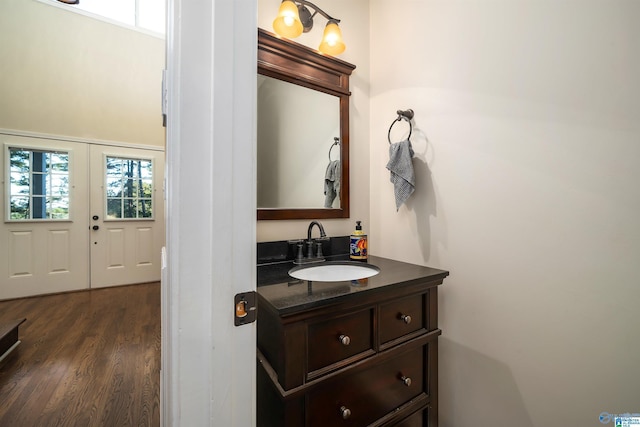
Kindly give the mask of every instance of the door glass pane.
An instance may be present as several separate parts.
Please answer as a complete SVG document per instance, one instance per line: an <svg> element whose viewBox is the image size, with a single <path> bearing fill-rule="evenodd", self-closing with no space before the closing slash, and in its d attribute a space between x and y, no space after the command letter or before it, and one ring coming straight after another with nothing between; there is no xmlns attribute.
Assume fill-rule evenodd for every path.
<svg viewBox="0 0 640 427"><path fill-rule="evenodd" d="M142 186L139 193L140 197L145 198L151 198L152 192L152 184L151 180L143 180L142 182Z"/></svg>
<svg viewBox="0 0 640 427"><path fill-rule="evenodd" d="M113 176L122 177L122 159L117 158L107 157L106 162L106 171L107 176Z"/></svg>
<svg viewBox="0 0 640 427"><path fill-rule="evenodd" d="M64 198L62 197L58 198L54 197L54 198L49 199L49 210L52 218L56 219L63 218L69 218L69 202L68 198Z"/></svg>
<svg viewBox="0 0 640 427"><path fill-rule="evenodd" d="M151 179L152 177L152 164L150 160L144 161L144 160L139 163L140 175L142 178Z"/></svg>
<svg viewBox="0 0 640 427"><path fill-rule="evenodd" d="M11 172L10 179L10 190L11 194L20 195L30 195L30 189L29 174L25 173Z"/></svg>
<svg viewBox="0 0 640 427"><path fill-rule="evenodd" d="M50 183L51 181L50 187L52 196L57 197L69 196L69 183L68 176L66 175L52 174L50 177Z"/></svg>
<svg viewBox="0 0 640 427"><path fill-rule="evenodd" d="M136 205L136 200L134 199L126 198L124 199L123 200L123 218L137 218Z"/></svg>
<svg viewBox="0 0 640 427"><path fill-rule="evenodd" d="M14 149L10 149L10 168L11 172L29 173L30 168L30 153L28 150Z"/></svg>
<svg viewBox="0 0 640 427"><path fill-rule="evenodd" d="M122 179L119 177L109 177L109 175L106 179L106 190L107 198L118 197L122 197Z"/></svg>
<svg viewBox="0 0 640 427"><path fill-rule="evenodd" d="M69 211L70 201L69 156L68 152L46 151L26 148L8 147L10 177L7 194L9 209L8 220L67 220L71 217Z"/></svg>
<svg viewBox="0 0 640 427"><path fill-rule="evenodd" d="M69 155L65 153L51 153L51 169L54 171L68 172L69 159Z"/></svg>
<svg viewBox="0 0 640 427"><path fill-rule="evenodd" d="M110 197L107 201L107 212L106 217L109 219L117 219L122 218L122 199L112 199Z"/></svg>
<svg viewBox="0 0 640 427"><path fill-rule="evenodd" d="M137 159L106 156L106 189L105 193L107 210L106 219L110 220L119 219L123 220L142 219L153 219L153 205L152 201L153 187L153 164L151 160L145 159Z"/></svg>
<svg viewBox="0 0 640 427"><path fill-rule="evenodd" d="M47 193L47 174L40 173L34 172L32 175L32 191L33 195L41 196L45 196ZM38 163L34 163L34 166L39 164Z"/></svg>
<svg viewBox="0 0 640 427"><path fill-rule="evenodd" d="M11 198L10 205L10 220L24 220L30 218L29 211L30 213L29 198L27 197L22 197L16 196Z"/></svg>
<svg viewBox="0 0 640 427"><path fill-rule="evenodd" d="M150 200L139 200L138 205L138 217L143 218L150 218L151 216L152 211L151 206L152 201Z"/></svg>

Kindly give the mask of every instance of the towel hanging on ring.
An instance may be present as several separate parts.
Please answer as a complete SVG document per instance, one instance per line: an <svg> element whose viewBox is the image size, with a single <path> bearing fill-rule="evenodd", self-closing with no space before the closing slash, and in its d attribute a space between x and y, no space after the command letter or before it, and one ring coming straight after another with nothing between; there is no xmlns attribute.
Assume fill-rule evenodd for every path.
<svg viewBox="0 0 640 427"><path fill-rule="evenodd" d="M331 151L335 145L339 145L340 141L339 137L334 137L334 142L331 146L329 152L329 163L325 171L324 188L325 201L323 206L326 208L332 208L335 199L340 197L340 175L341 173L340 160L332 160L331 155Z"/></svg>
<svg viewBox="0 0 640 427"><path fill-rule="evenodd" d="M411 195L415 190L415 176L412 161L414 154L410 140L412 129L411 119L413 116L413 110L408 110L404 111L398 110L398 116L392 123L389 129L388 135L389 147L389 160L386 167L390 172L390 180L394 186L394 190L396 209L398 211L401 205L406 202ZM409 134L405 140L396 143L392 143L390 133L394 124L405 119L410 125Z"/></svg>

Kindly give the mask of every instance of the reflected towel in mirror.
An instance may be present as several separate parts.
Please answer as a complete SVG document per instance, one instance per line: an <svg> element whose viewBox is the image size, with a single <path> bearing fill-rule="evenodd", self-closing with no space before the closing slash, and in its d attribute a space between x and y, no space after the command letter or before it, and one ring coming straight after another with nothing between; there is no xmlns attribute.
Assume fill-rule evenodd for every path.
<svg viewBox="0 0 640 427"><path fill-rule="evenodd" d="M396 207L397 211L404 202L408 199L415 189L415 178L412 160L414 153L409 139L396 143L390 144L389 149L389 160L386 167L390 172L390 180L394 185L394 190Z"/></svg>
<svg viewBox="0 0 640 427"><path fill-rule="evenodd" d="M325 174L324 187L325 200L324 207L327 208L331 208L335 199L339 195L340 189L340 160L329 161Z"/></svg>

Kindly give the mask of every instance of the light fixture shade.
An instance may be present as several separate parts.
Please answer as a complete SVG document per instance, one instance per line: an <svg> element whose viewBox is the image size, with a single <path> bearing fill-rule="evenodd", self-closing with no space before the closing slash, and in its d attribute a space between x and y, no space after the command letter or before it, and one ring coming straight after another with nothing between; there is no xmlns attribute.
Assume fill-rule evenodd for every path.
<svg viewBox="0 0 640 427"><path fill-rule="evenodd" d="M295 38L301 35L303 31L303 26L300 20L296 4L290 0L284 0L281 4L277 17L273 22L273 28L278 35L289 38Z"/></svg>
<svg viewBox="0 0 640 427"><path fill-rule="evenodd" d="M323 53L331 55L339 55L344 51L346 47L343 41L341 31L339 27L336 22L330 20L327 24L325 28L324 33L319 49Z"/></svg>

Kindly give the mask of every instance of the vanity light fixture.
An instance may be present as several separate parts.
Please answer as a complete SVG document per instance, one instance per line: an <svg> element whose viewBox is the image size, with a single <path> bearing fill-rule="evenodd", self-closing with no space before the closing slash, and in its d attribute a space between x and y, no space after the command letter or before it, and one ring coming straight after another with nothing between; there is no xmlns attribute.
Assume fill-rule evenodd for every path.
<svg viewBox="0 0 640 427"><path fill-rule="evenodd" d="M278 14L276 18L273 22L273 28L278 35L288 38L295 38L299 36L304 32L309 32L313 27L313 18L318 13L328 20L324 32L322 40L318 49L323 53L335 56L343 52L346 46L343 41L341 31L338 25L340 20L330 16L321 9L312 3L305 0L283 0L280 6ZM307 6L313 9L313 15L311 12Z"/></svg>

